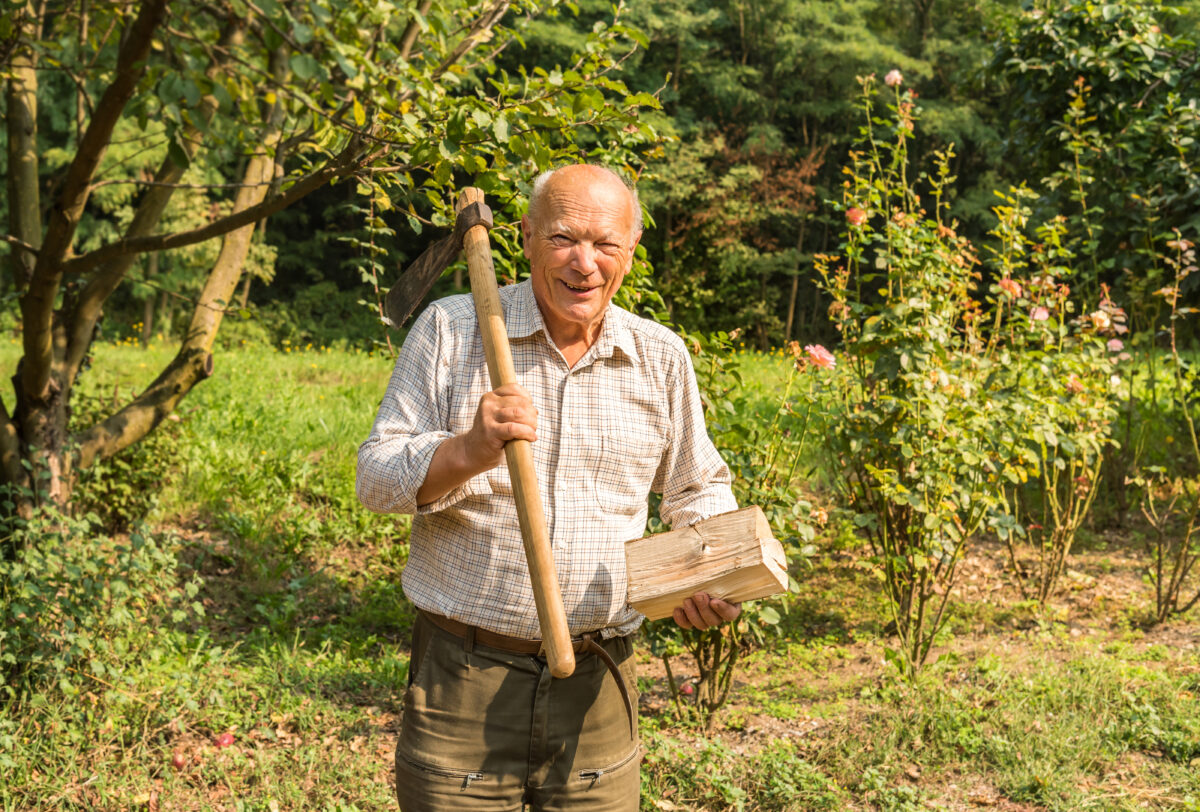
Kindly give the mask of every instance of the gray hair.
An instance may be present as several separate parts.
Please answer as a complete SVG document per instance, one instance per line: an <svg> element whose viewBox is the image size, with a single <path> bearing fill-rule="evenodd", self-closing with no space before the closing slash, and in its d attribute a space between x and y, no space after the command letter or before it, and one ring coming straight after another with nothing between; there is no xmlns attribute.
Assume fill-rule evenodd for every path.
<svg viewBox="0 0 1200 812"><path fill-rule="evenodd" d="M610 175L621 183L629 192L635 215L634 235L640 235L644 228L644 219L636 187L632 181L623 174L608 167L596 164L570 164L566 166L585 165L602 171ZM551 177L560 169L566 167L557 167L541 173L535 178L531 188L528 211L528 215L532 221L537 219L536 213L541 207L545 189Z"/></svg>

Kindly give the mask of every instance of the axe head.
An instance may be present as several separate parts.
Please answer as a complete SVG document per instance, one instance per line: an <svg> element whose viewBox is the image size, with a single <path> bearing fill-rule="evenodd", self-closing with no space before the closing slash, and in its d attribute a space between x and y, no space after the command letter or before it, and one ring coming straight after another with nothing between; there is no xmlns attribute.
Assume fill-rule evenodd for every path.
<svg viewBox="0 0 1200 812"><path fill-rule="evenodd" d="M393 329L399 329L416 309L445 269L455 261L461 251L463 238L468 229L479 224L490 230L493 225L492 211L483 203L479 202L466 207L458 212L453 233L442 238L432 244L415 260L408 266L388 292L385 302L386 315Z"/></svg>

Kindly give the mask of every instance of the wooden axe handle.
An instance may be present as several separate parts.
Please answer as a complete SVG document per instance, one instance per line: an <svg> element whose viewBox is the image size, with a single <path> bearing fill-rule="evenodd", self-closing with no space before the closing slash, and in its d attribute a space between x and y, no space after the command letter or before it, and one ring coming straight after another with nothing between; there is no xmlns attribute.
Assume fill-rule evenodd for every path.
<svg viewBox="0 0 1200 812"><path fill-rule="evenodd" d="M505 449L546 657L553 677L569 677L575 669L575 659L533 463L532 448L527 440L510 440ZM471 227L464 237L471 287L493 389L517 381L497 286L487 229L483 225ZM481 190L469 186L462 191L455 209L460 210L484 199Z"/></svg>

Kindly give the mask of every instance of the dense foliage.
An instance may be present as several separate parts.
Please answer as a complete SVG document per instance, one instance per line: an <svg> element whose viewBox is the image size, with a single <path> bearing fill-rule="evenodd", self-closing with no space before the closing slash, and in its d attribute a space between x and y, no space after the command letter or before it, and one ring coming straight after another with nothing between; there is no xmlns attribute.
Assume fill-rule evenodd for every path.
<svg viewBox="0 0 1200 812"><path fill-rule="evenodd" d="M211 374L216 336L227 311L246 315L250 280L270 281L279 251L254 239L258 222L338 180L351 179L362 232L332 235L358 252L353 268L372 289L377 321L382 321L379 278L389 229L381 214L394 209L413 233L450 223L457 187L467 178L493 196L506 224L492 233L502 257L515 257L513 213L529 175L602 145L606 161L621 167L631 146L648 138L637 111L659 104L651 95L631 93L614 73L621 55L645 40L620 21L620 8L583 39L565 64L503 70L493 58L519 41L524 20L545 10L539 3L427 3L412 9L366 3L268 2L263 9L236 2L202 6L97 2L70 9L20 3L5 24L6 106L9 324L16 324L24 345L11 406L0 413L0 479L12 489L22 517L44 498L69 503L74 473L134 445L163 421L195 385ZM175 357L151 385L87 426L71 425L71 398L105 320L105 306L118 290L146 301L139 309L144 338L154 317L173 334L168 312L182 299L192 312Z"/></svg>

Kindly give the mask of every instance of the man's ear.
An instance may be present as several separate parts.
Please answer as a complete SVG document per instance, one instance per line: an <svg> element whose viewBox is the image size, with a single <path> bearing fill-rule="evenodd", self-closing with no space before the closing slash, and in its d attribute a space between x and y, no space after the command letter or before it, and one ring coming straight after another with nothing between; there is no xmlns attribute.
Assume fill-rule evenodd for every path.
<svg viewBox="0 0 1200 812"><path fill-rule="evenodd" d="M522 215L521 222L522 246L523 254L527 259L531 259L530 254L530 247L532 239L532 223L527 215Z"/></svg>

